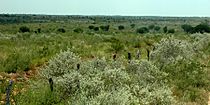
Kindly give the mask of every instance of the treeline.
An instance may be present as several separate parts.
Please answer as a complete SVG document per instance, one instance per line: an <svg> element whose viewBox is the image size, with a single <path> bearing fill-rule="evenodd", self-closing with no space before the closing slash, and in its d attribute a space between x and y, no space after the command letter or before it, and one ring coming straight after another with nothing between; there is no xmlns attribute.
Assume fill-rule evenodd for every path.
<svg viewBox="0 0 210 105"><path fill-rule="evenodd" d="M74 15L44 15L26 14L0 14L0 24L4 24L19 23L34 23L51 22L64 21L64 22L68 21L77 20L82 21L99 22L125 22L129 21L130 22L142 20L143 21L169 21L171 22L182 21L184 22L188 20L189 21L196 21L209 20L209 18L203 17L204 18L192 17L169 17L151 16L92 16Z"/></svg>
<svg viewBox="0 0 210 105"><path fill-rule="evenodd" d="M206 23L202 23L194 27L190 25L186 24L185 24L181 26L182 28L185 32L193 34L194 33L210 33L210 26Z"/></svg>
<svg viewBox="0 0 210 105"><path fill-rule="evenodd" d="M157 32L170 33L174 33L177 31L173 28L168 28L167 26L161 27L157 25L153 25L153 24L146 27L141 27L136 29L136 33L141 34L152 32L152 33ZM187 24L181 25L181 27L184 31L185 32L190 34L197 33L210 33L210 26L206 23L202 23L194 27L190 25ZM87 29L92 30L96 32L100 30L106 32L108 32L110 28L110 25L105 25L97 26L91 25L87 27L89 28ZM22 26L19 28L19 32L23 32L22 33L26 32L30 32L41 33L41 28L39 28L35 30L30 30L30 28L25 26ZM75 28L73 31L73 32L78 33L82 33L85 31L81 28ZM65 33L67 31L63 28L59 28L58 27L57 32ZM119 25L118 28L119 31L125 30L126 28L125 26L121 25ZM135 24L131 24L130 27L131 29L136 27L136 25Z"/></svg>

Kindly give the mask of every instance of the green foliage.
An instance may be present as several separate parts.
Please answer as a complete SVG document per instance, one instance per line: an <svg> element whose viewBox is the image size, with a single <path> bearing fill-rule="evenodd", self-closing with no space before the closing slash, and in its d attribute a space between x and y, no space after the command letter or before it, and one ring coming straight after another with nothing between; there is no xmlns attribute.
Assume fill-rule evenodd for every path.
<svg viewBox="0 0 210 105"><path fill-rule="evenodd" d="M34 83L30 85L30 88L27 88L27 91L20 93L15 96L14 97L15 103L19 105L49 105L61 103L60 94L55 92L51 92L49 86L48 82L47 81L39 80L40 81L32 82Z"/></svg>
<svg viewBox="0 0 210 105"><path fill-rule="evenodd" d="M162 27L156 26L154 28L155 31L159 31L161 28Z"/></svg>
<svg viewBox="0 0 210 105"><path fill-rule="evenodd" d="M25 33L26 32L30 32L30 28L26 27L27 26L23 26L19 28L19 32Z"/></svg>
<svg viewBox="0 0 210 105"><path fill-rule="evenodd" d="M62 53L56 55L55 57L50 60L49 59L49 64L44 67L43 68L43 72L42 72L45 77L49 78L63 76L63 75L68 73L69 71L70 70L75 68L77 63L79 63L80 58L73 53L68 50L69 51L64 52L60 52ZM69 65L66 65L67 64Z"/></svg>
<svg viewBox="0 0 210 105"><path fill-rule="evenodd" d="M117 53L118 52L124 49L124 45L122 43L118 42L116 43L112 43L111 46L112 50Z"/></svg>
<svg viewBox="0 0 210 105"><path fill-rule="evenodd" d="M155 28L155 25L151 24L153 25L149 25L148 28L151 30Z"/></svg>
<svg viewBox="0 0 210 105"><path fill-rule="evenodd" d="M202 34L206 32L206 33L210 33L210 28L208 24L202 23L198 25L194 27L193 27L190 25L185 24L181 26L184 31L188 33L202 33Z"/></svg>
<svg viewBox="0 0 210 105"><path fill-rule="evenodd" d="M83 33L83 30L81 28L77 28L73 30L75 33Z"/></svg>
<svg viewBox="0 0 210 105"><path fill-rule="evenodd" d="M4 62L4 68L7 73L15 73L19 70L23 70L26 71L30 69L30 63L31 65L30 56L26 54L27 55L22 54L18 52L13 52L15 53L10 54L8 57Z"/></svg>
<svg viewBox="0 0 210 105"><path fill-rule="evenodd" d="M142 34L150 32L148 31L150 30L146 27L140 27L142 28L138 28L136 31L136 32Z"/></svg>
<svg viewBox="0 0 210 105"><path fill-rule="evenodd" d="M64 33L66 32L64 28L60 28L56 30L59 32Z"/></svg>
<svg viewBox="0 0 210 105"><path fill-rule="evenodd" d="M79 60L77 56L68 50L59 54L49 62L49 64L44 67L42 71L44 75L41 75L45 78L53 77L53 80L55 84L55 91L52 93L56 93L60 96L62 96L62 102L66 102L70 104L94 104L92 105L98 104L103 105L110 104L123 105L140 104L149 105L157 103L160 104L175 104L174 98L173 98L171 90L164 83L164 78L167 76L166 73L159 71L153 64L148 61L133 61L125 68L122 63L117 63L120 61L111 61L109 62L104 59L97 59L84 62L81 62L81 67L79 70L73 67ZM58 67L62 67L65 72L59 73L62 75L54 75L55 71Z"/></svg>
<svg viewBox="0 0 210 105"><path fill-rule="evenodd" d="M117 29L122 30L126 28L122 25L121 25L117 27L119 28Z"/></svg>
<svg viewBox="0 0 210 105"><path fill-rule="evenodd" d="M155 45L154 50L151 52L150 56L150 60L156 64L158 66L156 67L162 68L163 66L167 66L169 64L174 63L180 59L186 59L184 58L188 59L192 58L194 53L193 45L190 43L186 41L175 39L172 37L171 37L167 39L162 39L159 43Z"/></svg>
<svg viewBox="0 0 210 105"><path fill-rule="evenodd" d="M169 28L168 33L175 33L175 29L170 29Z"/></svg>
<svg viewBox="0 0 210 105"><path fill-rule="evenodd" d="M131 24L131 26L130 24L131 28L135 28L135 24Z"/></svg>
<svg viewBox="0 0 210 105"><path fill-rule="evenodd" d="M168 32L168 29L166 25L164 28L163 26L163 32L166 33Z"/></svg>
<svg viewBox="0 0 210 105"><path fill-rule="evenodd" d="M210 28L208 24L200 23L202 24L200 24L195 27L194 26L194 31L197 32L202 33L207 32L205 33L210 33Z"/></svg>
<svg viewBox="0 0 210 105"><path fill-rule="evenodd" d="M100 29L104 31L109 31L110 26L108 25L104 25L106 26L100 26Z"/></svg>
<svg viewBox="0 0 210 105"><path fill-rule="evenodd" d="M209 86L207 81L207 77L209 76L206 75L207 71L203 68L204 66L198 61L200 60L196 60L195 55L196 55L194 50L195 50L194 44L184 41L175 39L172 37L170 38L161 40L159 44L155 45L155 49L152 52L150 56L150 61L154 63L160 70L165 72L169 74L167 78L169 82L170 85L175 88L174 93L184 101L192 101L203 102L206 100L201 96L205 93L198 91L203 88L205 89Z"/></svg>
<svg viewBox="0 0 210 105"><path fill-rule="evenodd" d="M37 31L39 33L41 33L41 28L38 28Z"/></svg>
<svg viewBox="0 0 210 105"><path fill-rule="evenodd" d="M93 25L88 26L89 29L91 30L95 28Z"/></svg>
<svg viewBox="0 0 210 105"><path fill-rule="evenodd" d="M188 33L193 33L194 31L194 29L191 25L185 24L181 26L184 31Z"/></svg>
<svg viewBox="0 0 210 105"><path fill-rule="evenodd" d="M99 27L94 27L94 31L99 31Z"/></svg>

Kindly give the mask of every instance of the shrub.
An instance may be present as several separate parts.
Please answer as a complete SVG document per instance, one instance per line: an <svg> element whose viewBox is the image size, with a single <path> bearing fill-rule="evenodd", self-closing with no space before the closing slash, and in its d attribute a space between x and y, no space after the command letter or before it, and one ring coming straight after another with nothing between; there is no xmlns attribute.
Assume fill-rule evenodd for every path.
<svg viewBox="0 0 210 105"><path fill-rule="evenodd" d="M83 30L81 28L77 28L73 30L75 33L83 33Z"/></svg>
<svg viewBox="0 0 210 105"><path fill-rule="evenodd" d="M14 53L9 55L8 57L4 62L5 71L9 73L15 73L19 70L23 70L26 71L30 69L30 66L31 62L30 58L28 54L23 54L16 52Z"/></svg>
<svg viewBox="0 0 210 105"><path fill-rule="evenodd" d="M43 76L48 78L57 77L64 76L62 75L66 74L76 67L76 64L79 63L80 58L70 51L69 50L65 52L60 52L62 53L58 54L53 58L49 60L49 64L43 67L42 70L43 70L42 74Z"/></svg>
<svg viewBox="0 0 210 105"><path fill-rule="evenodd" d="M188 33L202 33L202 34L206 32L206 33L210 33L210 28L208 24L202 23L194 27L190 26L192 25L188 25L186 24L181 26L184 31Z"/></svg>
<svg viewBox="0 0 210 105"><path fill-rule="evenodd" d="M38 28L37 31L39 33L41 33L41 28Z"/></svg>
<svg viewBox="0 0 210 105"><path fill-rule="evenodd" d="M93 25L89 25L91 26L87 27L91 30L95 28Z"/></svg>
<svg viewBox="0 0 210 105"><path fill-rule="evenodd" d="M159 26L155 26L154 29L155 31L159 31L160 29L160 27Z"/></svg>
<svg viewBox="0 0 210 105"><path fill-rule="evenodd" d="M64 30L66 29L60 28L56 30L59 32L63 33L67 32Z"/></svg>
<svg viewBox="0 0 210 105"><path fill-rule="evenodd" d="M112 50L116 52L116 53L124 49L124 45L122 43L118 42L114 43L112 43L111 46Z"/></svg>
<svg viewBox="0 0 210 105"><path fill-rule="evenodd" d="M99 31L99 27L94 27L94 31Z"/></svg>
<svg viewBox="0 0 210 105"><path fill-rule="evenodd" d="M181 26L184 31L188 33L194 33L194 28L190 25L185 24Z"/></svg>
<svg viewBox="0 0 210 105"><path fill-rule="evenodd" d="M136 32L142 34L150 32L148 31L150 30L146 27L142 27L138 29L137 28Z"/></svg>
<svg viewBox="0 0 210 105"><path fill-rule="evenodd" d="M26 27L27 26L23 26L19 28L19 32L25 33L26 32L30 32L30 28Z"/></svg>
<svg viewBox="0 0 210 105"><path fill-rule="evenodd" d="M108 25L104 26L100 26L101 30L106 31L108 31L110 26Z"/></svg>
<svg viewBox="0 0 210 105"><path fill-rule="evenodd" d="M171 63L173 63L177 61L179 61L179 59L189 59L193 56L194 52L192 44L186 41L175 39L172 37L171 37L167 39L162 39L159 43L155 45L155 49L151 52L150 56L150 60L155 63L158 67L162 68L162 67Z"/></svg>
<svg viewBox="0 0 210 105"><path fill-rule="evenodd" d="M154 29L155 25L149 25L148 27L150 30Z"/></svg>
<svg viewBox="0 0 210 105"><path fill-rule="evenodd" d="M132 24L130 25L132 29L133 28L135 27L135 24Z"/></svg>
<svg viewBox="0 0 210 105"><path fill-rule="evenodd" d="M170 29L169 28L168 33L175 33L175 29Z"/></svg>
<svg viewBox="0 0 210 105"><path fill-rule="evenodd" d="M197 32L202 33L207 32L205 33L210 33L210 28L208 24L201 23L203 24L200 24L195 27L194 26L194 31Z"/></svg>
<svg viewBox="0 0 210 105"><path fill-rule="evenodd" d="M121 30L125 29L125 27L121 25L117 27L119 28L117 29Z"/></svg>
<svg viewBox="0 0 210 105"><path fill-rule="evenodd" d="M99 104L103 105L110 104L118 104L122 105L133 104L144 104L148 105L157 103L160 104L170 104L174 103L174 100L170 90L166 85L159 81L159 79L163 79L165 76L165 74L157 69L154 65L147 61L142 61L141 63L137 62L131 65L125 69L119 61L113 61L109 62L104 59L97 59L84 62L81 62L81 68L77 69L73 67L79 61L77 56L68 50L59 54L54 58L50 60L49 64L47 65L41 70L44 77L47 78L52 77L55 84L55 93L59 93L63 100L71 104ZM135 70L130 71L133 67Z"/></svg>
<svg viewBox="0 0 210 105"><path fill-rule="evenodd" d="M163 29L164 33L167 33L168 31L168 29L166 25Z"/></svg>
<svg viewBox="0 0 210 105"><path fill-rule="evenodd" d="M175 95L177 95L177 96L185 101L194 101L199 100L198 103L206 101L202 99L202 95L206 91L198 91L208 86L208 82L206 81L208 77L206 72L201 63L197 59L195 55L194 45L186 41L178 40L172 37L168 39L163 39L159 44L155 45L155 49L152 52L150 57L150 61L155 65L162 71L167 73L168 77L167 78L169 82L168 82L171 86L175 86L174 91L174 93L180 93Z"/></svg>

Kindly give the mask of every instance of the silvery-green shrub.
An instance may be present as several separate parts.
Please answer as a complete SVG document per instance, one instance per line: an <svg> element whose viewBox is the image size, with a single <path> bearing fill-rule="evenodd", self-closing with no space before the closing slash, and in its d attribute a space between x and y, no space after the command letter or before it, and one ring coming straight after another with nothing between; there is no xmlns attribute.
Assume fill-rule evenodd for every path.
<svg viewBox="0 0 210 105"><path fill-rule="evenodd" d="M69 50L61 52L51 59L49 60L48 64L43 67L42 70L42 75L44 75L44 77L50 78L54 77L58 77L63 76L63 75L68 73L72 70L75 69L76 65L80 62L80 58L75 54Z"/></svg>
<svg viewBox="0 0 210 105"><path fill-rule="evenodd" d="M164 82L161 81L167 74L161 71L154 65L149 61L144 60L140 61L132 61L128 64L123 66L124 60L108 61L104 58L100 59L94 59L86 61L81 62L79 57L77 56L69 50L65 52L62 52L52 59L50 60L48 64L43 67L41 73L43 77L48 78L52 78L54 82L55 92L60 94L61 99L69 104L73 104L82 105L86 104L97 105L113 105L111 104L120 105L150 105L155 103L168 105L174 101L171 91ZM81 66L79 70L75 67L79 62Z"/></svg>
<svg viewBox="0 0 210 105"><path fill-rule="evenodd" d="M194 53L193 45L190 43L186 41L173 38L174 37L169 37L171 38L166 38L162 39L159 43L155 45L154 50L151 52L150 57L150 61L152 61L157 67L161 69L166 65L173 63L182 59L189 59L193 57Z"/></svg>

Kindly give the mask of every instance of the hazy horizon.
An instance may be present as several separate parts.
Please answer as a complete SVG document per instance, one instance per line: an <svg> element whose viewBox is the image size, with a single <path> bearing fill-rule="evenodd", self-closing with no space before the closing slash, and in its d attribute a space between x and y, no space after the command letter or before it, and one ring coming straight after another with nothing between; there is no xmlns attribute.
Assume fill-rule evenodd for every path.
<svg viewBox="0 0 210 105"><path fill-rule="evenodd" d="M45 0L38 0L34 1L24 0L19 1L9 0L0 0L1 4L0 5L0 14L33 14L54 15L95 15L116 16L159 16L180 17L210 17L210 0L201 0L197 1L193 0L163 0L159 1L155 0L140 0L142 1L136 0L127 0L123 1L119 0L91 0L87 1L77 0L61 0L57 1Z"/></svg>

